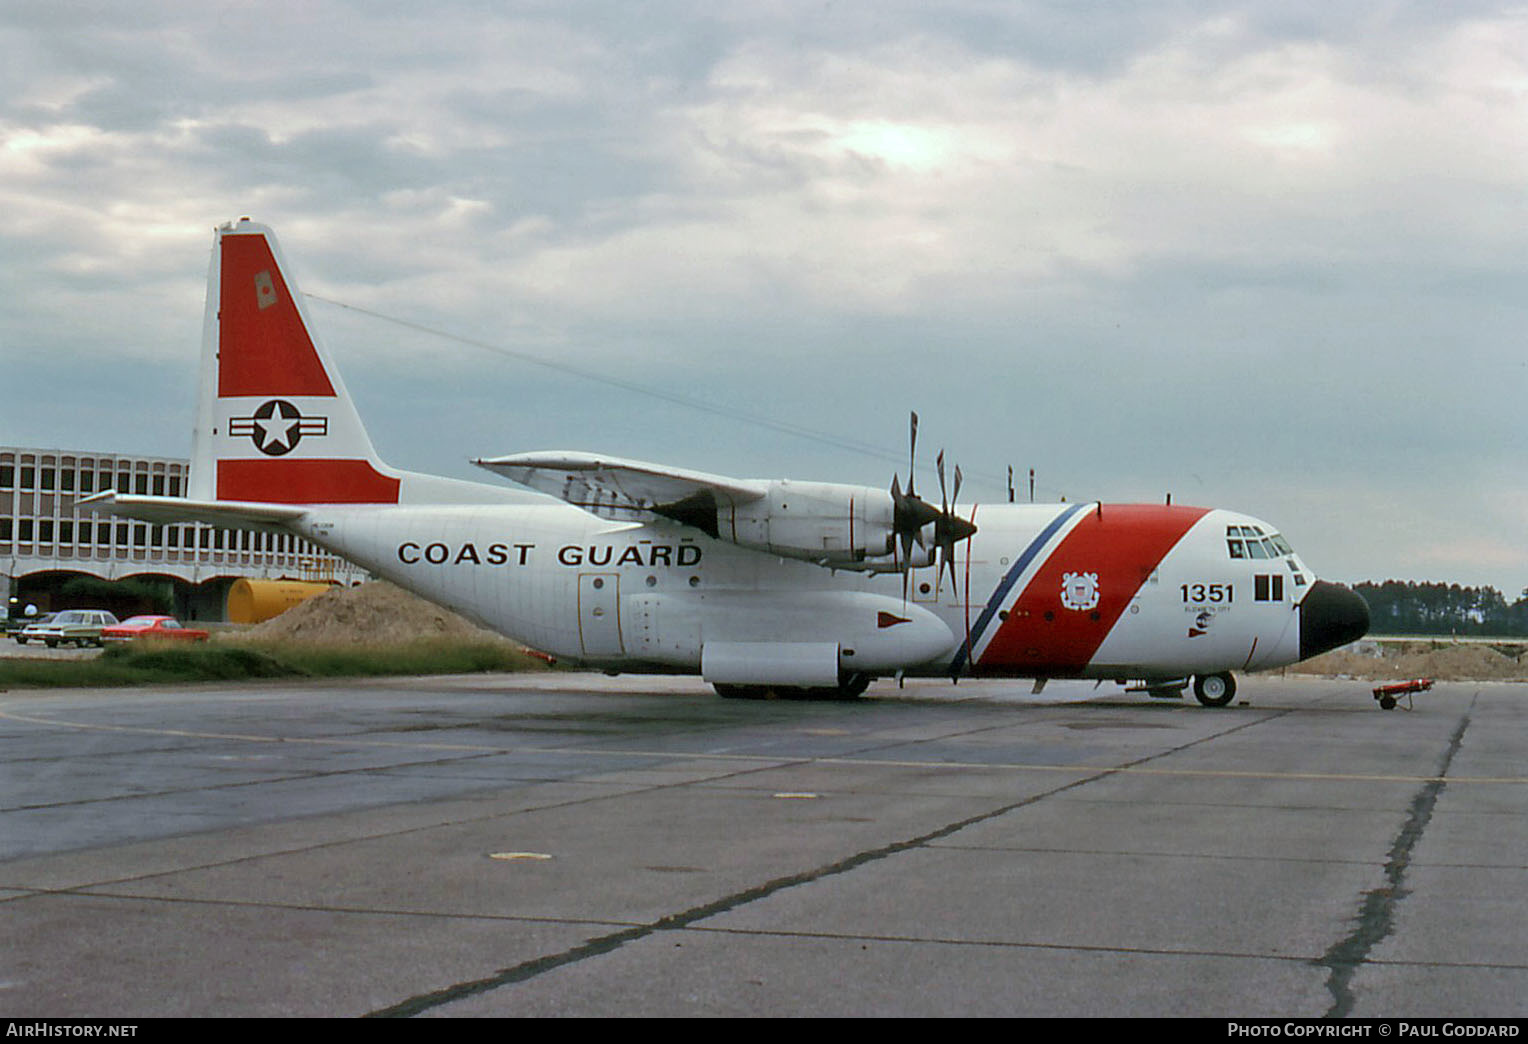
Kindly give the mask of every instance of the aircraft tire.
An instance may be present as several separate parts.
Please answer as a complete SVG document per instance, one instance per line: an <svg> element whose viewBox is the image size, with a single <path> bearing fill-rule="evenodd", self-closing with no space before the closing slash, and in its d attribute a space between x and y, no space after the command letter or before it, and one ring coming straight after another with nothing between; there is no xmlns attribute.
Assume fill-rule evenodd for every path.
<svg viewBox="0 0 1528 1044"><path fill-rule="evenodd" d="M853 700L861 696L867 689L872 679L866 674L854 673L846 676L837 687L784 687L774 686L713 683L713 688L720 697L730 699L763 700L778 699L831 700Z"/></svg>
<svg viewBox="0 0 1528 1044"><path fill-rule="evenodd" d="M713 687L718 696L728 699L762 700L770 697L771 691L768 687L756 685L744 685L713 683Z"/></svg>
<svg viewBox="0 0 1528 1044"><path fill-rule="evenodd" d="M872 679L865 673L852 673L843 678L836 690L836 698L844 700L851 700L859 698L868 688Z"/></svg>
<svg viewBox="0 0 1528 1044"><path fill-rule="evenodd" d="M1235 696L1236 684L1234 677L1230 672L1221 672L1210 675L1196 675L1193 684L1196 699L1205 707L1223 707L1229 704Z"/></svg>

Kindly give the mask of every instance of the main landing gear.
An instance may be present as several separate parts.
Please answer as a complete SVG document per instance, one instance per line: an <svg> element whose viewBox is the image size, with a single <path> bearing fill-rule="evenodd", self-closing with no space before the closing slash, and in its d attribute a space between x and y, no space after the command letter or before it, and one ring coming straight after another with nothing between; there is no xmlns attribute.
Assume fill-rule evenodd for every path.
<svg viewBox="0 0 1528 1044"><path fill-rule="evenodd" d="M718 695L724 698L759 700L776 699L851 700L856 699L866 691L872 679L869 675L855 672L844 675L837 687L805 687L727 684L714 683L713 687Z"/></svg>
<svg viewBox="0 0 1528 1044"><path fill-rule="evenodd" d="M1196 699L1205 707L1223 707L1229 704L1235 696L1236 684L1234 677L1230 672L1220 672L1215 674L1195 676L1193 686Z"/></svg>

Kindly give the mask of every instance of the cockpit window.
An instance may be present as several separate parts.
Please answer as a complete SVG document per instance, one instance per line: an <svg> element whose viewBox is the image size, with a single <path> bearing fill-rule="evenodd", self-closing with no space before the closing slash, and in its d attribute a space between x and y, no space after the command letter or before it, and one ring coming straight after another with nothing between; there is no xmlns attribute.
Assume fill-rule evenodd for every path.
<svg viewBox="0 0 1528 1044"><path fill-rule="evenodd" d="M1293 550L1285 539L1277 533L1265 535L1259 527L1236 525L1227 525L1226 530L1228 555L1232 559L1252 559L1269 560L1293 555Z"/></svg>

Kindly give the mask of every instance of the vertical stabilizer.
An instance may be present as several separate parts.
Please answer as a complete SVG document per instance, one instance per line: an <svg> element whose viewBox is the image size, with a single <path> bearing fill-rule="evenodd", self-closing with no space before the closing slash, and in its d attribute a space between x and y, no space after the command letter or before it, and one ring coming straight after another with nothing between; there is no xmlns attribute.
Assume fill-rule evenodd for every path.
<svg viewBox="0 0 1528 1044"><path fill-rule="evenodd" d="M399 503L403 475L380 461L332 362L315 334L296 286L271 229L245 219L218 229L210 268L204 332L201 383L190 492L192 498L287 503Z"/></svg>
<svg viewBox="0 0 1528 1044"><path fill-rule="evenodd" d="M299 504L457 504L523 502L529 496L521 491L395 469L380 460L331 358L314 330L294 278L271 229L246 219L217 228L210 264L196 427L194 432L189 497L199 500Z"/></svg>

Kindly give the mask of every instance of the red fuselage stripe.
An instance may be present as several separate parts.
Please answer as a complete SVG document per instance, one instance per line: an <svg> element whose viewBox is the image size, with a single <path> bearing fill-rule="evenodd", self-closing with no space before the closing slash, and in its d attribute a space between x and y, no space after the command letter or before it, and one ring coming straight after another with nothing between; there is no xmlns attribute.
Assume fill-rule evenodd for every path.
<svg viewBox="0 0 1528 1044"><path fill-rule="evenodd" d="M1081 518L1039 569L1012 606L978 661L977 672L1067 675L1082 672L1142 586L1192 526L1207 513L1207 509L1164 505L1103 505Z"/></svg>

